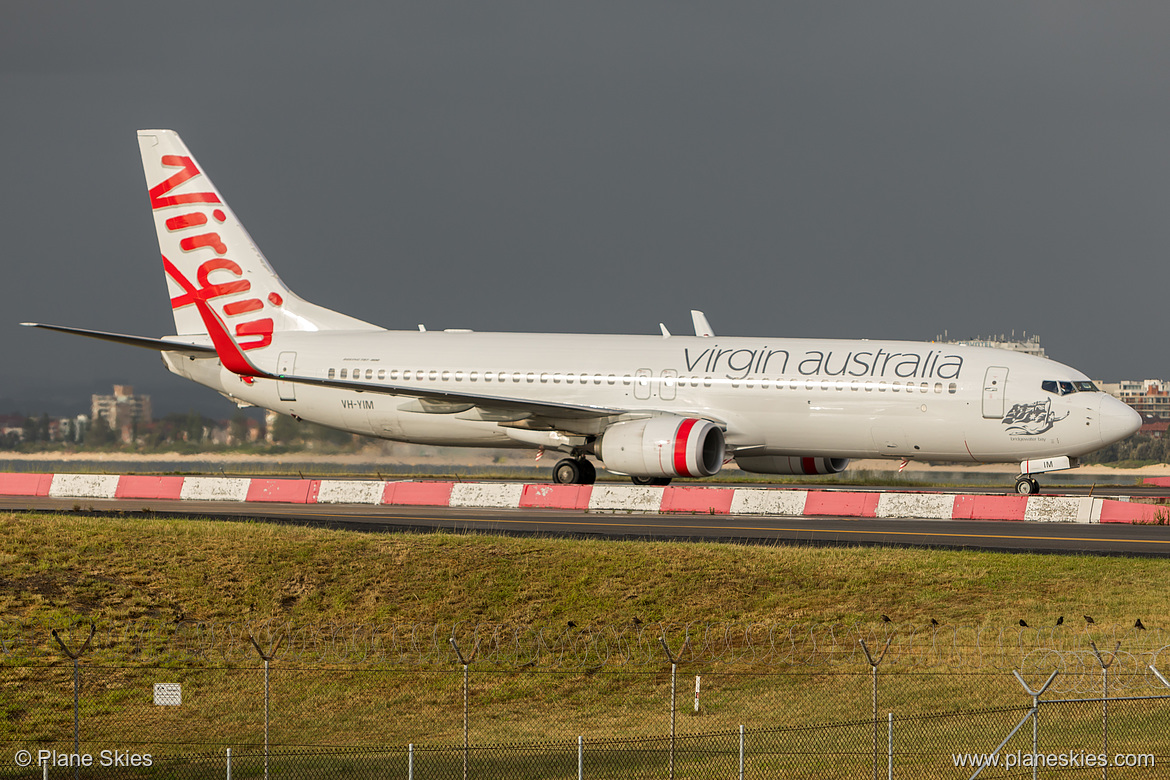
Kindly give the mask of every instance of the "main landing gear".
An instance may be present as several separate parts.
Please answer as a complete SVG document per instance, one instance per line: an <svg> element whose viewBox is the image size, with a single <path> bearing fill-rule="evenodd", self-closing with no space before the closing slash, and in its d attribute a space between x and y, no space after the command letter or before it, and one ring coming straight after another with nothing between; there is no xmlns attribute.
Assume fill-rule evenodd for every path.
<svg viewBox="0 0 1170 780"><path fill-rule="evenodd" d="M553 480L558 484L576 484L587 485L594 484L596 480L596 470L592 463L584 458L565 458L556 464L553 471Z"/></svg>
<svg viewBox="0 0 1170 780"><path fill-rule="evenodd" d="M1023 495L1034 495L1040 493L1040 486L1037 480L1030 475L1024 474L1017 478L1015 488L1017 493Z"/></svg>
<svg viewBox="0 0 1170 780"><path fill-rule="evenodd" d="M666 486L670 484L672 478L664 477L644 477L632 476L631 479L634 484L640 486Z"/></svg>

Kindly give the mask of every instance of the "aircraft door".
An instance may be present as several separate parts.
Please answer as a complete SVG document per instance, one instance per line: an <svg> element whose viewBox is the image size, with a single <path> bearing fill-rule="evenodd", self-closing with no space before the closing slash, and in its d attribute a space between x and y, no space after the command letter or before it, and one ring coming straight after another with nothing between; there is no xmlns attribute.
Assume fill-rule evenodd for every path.
<svg viewBox="0 0 1170 780"><path fill-rule="evenodd" d="M646 400L650 399L651 389L651 381L652 373L650 369L643 368L636 370L634 380L634 395L635 399Z"/></svg>
<svg viewBox="0 0 1170 780"><path fill-rule="evenodd" d="M290 375L295 374L295 367L296 353L291 351L286 352L281 352L278 359L278 375ZM295 383L290 382L278 381L278 391L280 400L285 401L295 401Z"/></svg>
<svg viewBox="0 0 1170 780"><path fill-rule="evenodd" d="M987 369L985 376L982 395L982 413L984 418L991 419L998 419L1003 417L1005 404L1004 395L1008 369L1004 367L993 367Z"/></svg>
<svg viewBox="0 0 1170 780"><path fill-rule="evenodd" d="M670 401L676 398L678 379L678 374L677 370L671 369L664 369L661 373L661 381L659 393L661 400Z"/></svg>

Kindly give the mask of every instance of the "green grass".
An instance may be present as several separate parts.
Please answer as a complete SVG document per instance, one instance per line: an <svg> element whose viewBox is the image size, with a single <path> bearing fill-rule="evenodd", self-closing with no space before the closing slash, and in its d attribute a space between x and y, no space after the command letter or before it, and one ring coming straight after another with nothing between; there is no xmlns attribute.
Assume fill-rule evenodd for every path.
<svg viewBox="0 0 1170 780"><path fill-rule="evenodd" d="M1131 626L1137 616L1150 627L1170 624L1170 607L1160 586L1170 575L1170 560L882 548L769 547L706 543L588 541L449 534L371 534L255 523L158 518L146 514L110 517L0 513L0 614L9 618L121 620L151 618L215 621L275 618L299 623L484 622L552 627L629 624L635 617L645 622L877 623L880 613L891 616L898 631L923 630L933 618L948 626L1011 628L1023 617L1033 626L1049 626L1062 614L1072 623L1088 613L1101 625Z"/></svg>
<svg viewBox="0 0 1170 780"><path fill-rule="evenodd" d="M313 624L418 623L449 627L485 623L545 628L550 638L564 634L569 619L583 626L627 626L637 617L646 624L754 623L805 626L815 623L856 623L879 638L887 630L930 642L930 618L997 636L1021 637L1017 620L1047 627L1064 614L1072 632L1083 632L1082 613L1096 616L1103 650L1139 615L1151 629L1170 624L1163 588L1170 564L1161 560L873 548L825 548L593 541L441 534L366 534L255 523L126 516L0 513L0 618L66 624L83 618L110 624L144 618ZM661 660L600 669L472 665L470 702L472 765L482 776L574 777L576 735L587 741L587 765L602 773L663 773L670 725L670 669ZM678 777L728 774L735 765L738 725L748 725L748 770L795 777L869 776L871 682L868 667L854 660L815 666L712 661L679 669ZM418 768L462 776L462 669L443 657L409 669L376 664L355 668L278 658L272 667L272 742L281 751L311 746L397 747L395 755L276 759L275 764L370 777L402 773L406 743L430 747L417 753ZM235 776L263 776L255 754L263 740L263 676L252 653L225 664L90 661L82 670L83 747L119 745L169 757L201 750L218 756L226 746L241 754ZM879 711L896 713L900 759L918 777L948 776L946 750L989 750L1007 733L1029 701L988 647L985 668L958 660L961 673L949 673L946 647L924 668L886 662L879 677ZM72 733L72 666L53 651L32 666L0 662L0 744L68 744ZM1143 748L1165 753L1164 707L1119 707L1109 720L1118 738L1134 732ZM1096 709L1083 704L1074 714L1046 717L1048 745L1092 748ZM182 709L152 706L152 684L182 682ZM691 708L694 674L704 675L700 713ZM160 765L159 776L180 772L181 760ZM965 713L936 719L918 717L931 712ZM973 713L990 707L1014 707L1010 712Z"/></svg>

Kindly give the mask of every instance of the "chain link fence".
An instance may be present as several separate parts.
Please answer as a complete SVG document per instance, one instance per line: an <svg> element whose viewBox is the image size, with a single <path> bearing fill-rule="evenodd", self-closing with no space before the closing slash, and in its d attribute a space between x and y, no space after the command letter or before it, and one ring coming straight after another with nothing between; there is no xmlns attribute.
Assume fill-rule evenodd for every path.
<svg viewBox="0 0 1170 780"><path fill-rule="evenodd" d="M1034 752L1071 755L1151 754L1157 768L1064 768L1061 777L1170 777L1170 688L1158 675L1161 633L1112 630L1055 635L1052 648L1029 636L959 629L916 637L844 627L636 626L562 632L492 626L298 627L269 624L77 624L60 628L7 622L0 639L0 777L244 777L559 778L970 777L978 768L956 767L956 756L991 755L1015 765L982 768L980 777L1028 776L1018 757ZM28 751L32 766L18 766L19 751ZM74 753L93 765L75 766ZM1030 695L1049 681L1037 702Z"/></svg>

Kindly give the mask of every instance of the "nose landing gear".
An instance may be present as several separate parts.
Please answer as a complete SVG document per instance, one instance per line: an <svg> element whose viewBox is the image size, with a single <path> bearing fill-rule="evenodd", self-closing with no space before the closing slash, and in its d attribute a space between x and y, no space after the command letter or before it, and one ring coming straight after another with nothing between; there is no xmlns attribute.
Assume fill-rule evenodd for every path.
<svg viewBox="0 0 1170 780"><path fill-rule="evenodd" d="M1040 493L1040 486L1037 480L1027 473L1017 478L1015 488L1017 493L1023 495L1034 495Z"/></svg>

